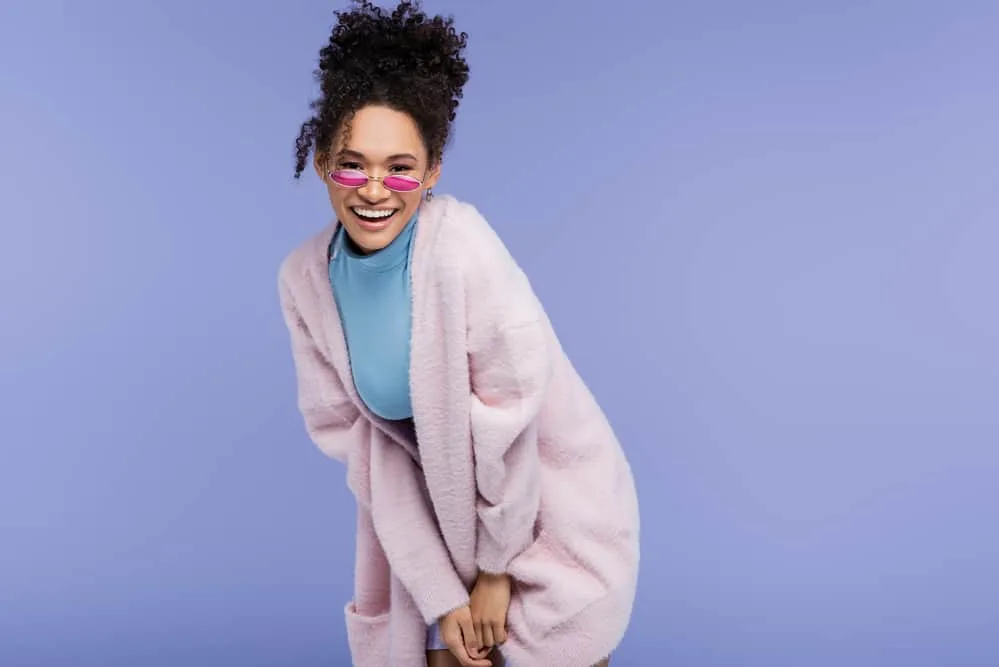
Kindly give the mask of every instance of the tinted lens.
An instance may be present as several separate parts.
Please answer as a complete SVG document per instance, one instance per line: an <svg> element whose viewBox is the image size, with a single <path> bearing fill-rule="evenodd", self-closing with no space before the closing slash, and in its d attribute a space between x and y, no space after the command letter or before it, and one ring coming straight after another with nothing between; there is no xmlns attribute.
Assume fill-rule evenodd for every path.
<svg viewBox="0 0 999 667"><path fill-rule="evenodd" d="M402 175L395 175L386 177L381 181L387 189L399 192L409 192L415 190L421 186L421 182L413 177Z"/></svg>
<svg viewBox="0 0 999 667"><path fill-rule="evenodd" d="M330 173L331 179L337 184L344 187L353 188L357 188L362 186L367 183L368 179L366 175L362 172L354 170L337 170Z"/></svg>

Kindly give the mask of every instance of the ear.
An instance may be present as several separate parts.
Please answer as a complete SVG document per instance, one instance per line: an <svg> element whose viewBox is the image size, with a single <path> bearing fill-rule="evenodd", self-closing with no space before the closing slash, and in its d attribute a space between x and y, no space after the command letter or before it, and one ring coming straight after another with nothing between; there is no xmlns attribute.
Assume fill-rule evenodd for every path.
<svg viewBox="0 0 999 667"><path fill-rule="evenodd" d="M319 152L315 152L313 160L313 165L317 175L321 181L325 182L327 177L328 154Z"/></svg>
<svg viewBox="0 0 999 667"><path fill-rule="evenodd" d="M428 174L424 181L424 189L430 189L436 186L441 174L441 162L439 161L428 170Z"/></svg>

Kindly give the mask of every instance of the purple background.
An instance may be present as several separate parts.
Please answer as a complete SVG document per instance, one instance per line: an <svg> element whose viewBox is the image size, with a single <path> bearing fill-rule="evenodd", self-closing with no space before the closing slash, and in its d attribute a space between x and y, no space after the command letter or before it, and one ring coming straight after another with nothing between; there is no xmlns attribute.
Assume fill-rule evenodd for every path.
<svg viewBox="0 0 999 667"><path fill-rule="evenodd" d="M572 357L608 411L633 460L643 504L644 574L633 623L615 665L660 667L985 667L999 662L999 261L999 4L992 2L640 2L427 2L427 9L454 11L470 38L472 75L441 189L478 204L532 277ZM350 595L353 511L342 470L308 442L296 411L289 346L277 304L276 269L284 254L328 220L328 205L316 180L291 181L293 140L313 92L311 71L338 4L325 2L14 2L0 7L0 586L0 665L13 667L308 666L348 664L341 608Z"/></svg>

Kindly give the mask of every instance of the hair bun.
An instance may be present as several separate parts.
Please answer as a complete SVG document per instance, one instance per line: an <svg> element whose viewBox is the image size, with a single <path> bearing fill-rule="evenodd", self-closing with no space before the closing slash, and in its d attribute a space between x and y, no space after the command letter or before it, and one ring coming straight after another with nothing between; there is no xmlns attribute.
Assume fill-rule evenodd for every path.
<svg viewBox="0 0 999 667"><path fill-rule="evenodd" d="M469 68L462 54L467 43L467 34L456 32L452 16L426 16L419 1L404 0L391 10L382 9L368 0L353 0L350 9L335 12L337 22L326 45L321 49L318 66L314 74L321 91L320 97L311 104L316 115L303 124L296 145L296 177L300 176L312 150L327 150L340 126L351 114L367 104L384 104L410 114L418 124L432 159L439 159L450 135L450 128L469 76Z"/></svg>

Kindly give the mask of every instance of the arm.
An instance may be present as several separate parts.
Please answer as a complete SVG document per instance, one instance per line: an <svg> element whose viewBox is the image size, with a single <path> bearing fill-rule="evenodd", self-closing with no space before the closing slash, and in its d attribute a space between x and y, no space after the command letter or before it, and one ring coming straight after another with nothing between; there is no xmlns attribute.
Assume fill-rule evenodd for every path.
<svg viewBox="0 0 999 667"><path fill-rule="evenodd" d="M482 572L497 574L505 573L511 560L531 545L540 502L540 464L538 454L538 418L546 397L551 367L551 345L547 319L527 279L494 232L481 221L483 243L469 285L469 313L468 338L472 389L471 422L476 481L478 490L477 565Z"/></svg>
<svg viewBox="0 0 999 667"><path fill-rule="evenodd" d="M304 418L307 433L320 450L332 458L345 462L352 442L356 441L357 435L356 430L362 426L358 409L351 403L341 382L335 371L317 347L306 324L299 311L283 274L279 281L281 304L285 322L289 331L298 387L298 406Z"/></svg>
<svg viewBox="0 0 999 667"><path fill-rule="evenodd" d="M547 387L549 364L547 346L539 323L521 323L503 326L488 344L482 347L472 360L473 393L471 411L472 433L478 494L478 525L477 564L480 570L490 573L505 573L509 562L531 544L540 501L540 475L537 445L537 419Z"/></svg>
<svg viewBox="0 0 999 667"><path fill-rule="evenodd" d="M468 605L469 593L456 571L436 524L431 507L425 500L420 482L422 472L406 451L386 438L378 438L372 442L370 465L371 469L371 492L372 524L382 544L392 571L408 592L428 625L454 610Z"/></svg>
<svg viewBox="0 0 999 667"><path fill-rule="evenodd" d="M373 479L393 480L393 484L372 484L369 513L359 525L359 532L364 526L384 544L384 551L379 550L385 561L392 560L391 569L411 594L425 620L430 623L445 614L468 604L468 592L455 571L445 547L439 537L433 516L423 499L417 480L420 473L407 453L393 443L386 447L379 439L371 449L371 460L364 465L380 470ZM338 375L316 345L284 279L280 283L281 299L285 320L290 333L298 381L299 403L309 435L324 453L345 463L355 443L372 441L372 427L350 400ZM363 600L364 591L360 590L359 599ZM365 565L370 570L375 562Z"/></svg>

